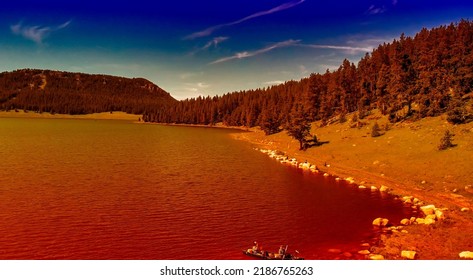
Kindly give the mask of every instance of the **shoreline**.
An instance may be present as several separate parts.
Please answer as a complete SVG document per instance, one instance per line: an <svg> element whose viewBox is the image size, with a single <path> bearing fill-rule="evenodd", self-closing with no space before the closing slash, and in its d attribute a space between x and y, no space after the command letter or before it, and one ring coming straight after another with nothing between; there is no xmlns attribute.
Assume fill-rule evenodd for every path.
<svg viewBox="0 0 473 280"><path fill-rule="evenodd" d="M473 211L473 187L473 168L471 161L473 154L473 123L457 126L449 125L443 117L427 118L419 121L394 124L379 137L373 138L369 136L372 123L389 124L382 116L375 115L363 120L367 123L361 128L353 128L351 123L337 123L322 127L317 123L313 123L311 133L316 135L320 140L329 143L300 152L297 141L289 137L285 131L267 136L259 128L231 127L222 124L212 125L200 125L145 123L137 120L142 116L119 112L82 115L68 115L28 112L0 111L0 118L81 119L110 120L127 120L142 124L213 128L239 130L230 133L232 138L250 143L261 149L282 153L301 162L308 162L316 166L320 173L344 179L361 188L374 186L380 191L381 186L387 186L389 194L405 203L419 208L426 205L435 205L434 209L442 212L442 218L434 218L435 222L431 224L419 223L411 221L411 225L400 228L384 227L384 231L377 242L369 247L365 258L372 256L380 256L384 259L407 259L402 256L402 251L416 252L414 259L442 259L446 260L461 259L460 253L473 250ZM456 146L445 151L437 151L436 146L445 129L451 130L455 135L454 142ZM398 226L401 221L390 221L394 226Z"/></svg>
<svg viewBox="0 0 473 280"><path fill-rule="evenodd" d="M86 114L80 115L58 114L52 114L47 112L39 113L31 111L26 112L23 110L13 111L0 111L0 118L20 118L43 119L75 119L98 120L123 120L138 121L142 117L141 115L131 114L119 111L107 112Z"/></svg>
<svg viewBox="0 0 473 280"><path fill-rule="evenodd" d="M250 142L267 153L281 153L300 162L307 162L317 167L319 174L344 179L361 188L375 188L379 191L382 185L388 189L388 193L395 199L401 199L405 204L418 208L420 213L423 206L432 205L440 216L426 222L427 214L420 220L403 221L409 225L401 225L401 221L391 221L394 227L386 226L377 243L370 246L366 258L382 256L383 259L405 259L410 257L402 256L402 251L417 252L413 259L462 259L460 252L473 251L473 242L469 236L473 236L473 215L472 211L473 191L470 184L473 183L472 167L468 160L468 155L473 155L472 143L469 139L473 130L473 124L458 126L450 126L440 117L422 121L397 124L377 139L367 135L366 129L348 128L348 123L331 125L320 128L318 123L312 124L312 131L324 142L330 133L328 144L302 151L298 151L298 143L286 135L285 131L267 136L259 129L252 129L250 134L232 133L234 139ZM458 137L458 144L450 154L440 152L432 148L426 153L422 149L414 150L410 147L393 147L392 139L407 137L404 141L410 145L415 145L415 138L409 135L412 130L419 134L430 133L437 129L434 136L440 135L445 127L454 131ZM383 139L389 139L387 142L393 151L384 153L376 146L369 147L368 143L379 143ZM426 165L430 167L426 169L415 161L410 163L411 158L420 158L420 154L425 156ZM457 165L441 173L443 164L457 161ZM426 138L435 145L437 143L428 137L421 137L420 145L426 146ZM434 157L442 156L445 162L430 160L427 153ZM371 123L384 121L381 116L366 121ZM448 175L456 169L458 176ZM412 153L404 156L406 148ZM359 146L364 146L364 150L357 150ZM412 172L408 172L409 166L413 168ZM368 123L365 127L372 128ZM388 166L380 169L383 164ZM464 164L465 169L460 168Z"/></svg>

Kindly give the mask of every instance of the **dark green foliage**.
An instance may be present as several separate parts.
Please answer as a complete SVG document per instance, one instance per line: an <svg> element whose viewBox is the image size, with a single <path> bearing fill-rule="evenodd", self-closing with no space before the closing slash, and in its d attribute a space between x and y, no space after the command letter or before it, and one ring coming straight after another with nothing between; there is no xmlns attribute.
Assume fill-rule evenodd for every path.
<svg viewBox="0 0 473 280"><path fill-rule="evenodd" d="M277 113L275 108L265 108L262 112L260 116L260 125L261 129L265 132L266 135L270 135L279 132L281 124L279 120L279 117Z"/></svg>
<svg viewBox="0 0 473 280"><path fill-rule="evenodd" d="M450 103L447 114L447 119L450 123L455 124L463 124L469 122L473 120L473 115L468 109L465 102L459 98L454 98Z"/></svg>
<svg viewBox="0 0 473 280"><path fill-rule="evenodd" d="M377 122L372 126L371 135L373 137L378 137L382 135L381 132L381 130Z"/></svg>
<svg viewBox="0 0 473 280"><path fill-rule="evenodd" d="M194 98L182 101L173 106L147 111L145 120L150 121L193 124L222 122L234 126L252 126L259 125L269 134L276 132L280 124L287 123L294 104L302 104L309 121L321 121L322 125L330 124L336 115L340 115L342 123L346 114L358 112L358 120L362 119L375 109L388 116L390 121L394 123L410 118L414 119L439 115L448 112L450 122L461 123L471 120L473 115L467 111L465 102L455 103L449 96L462 96L473 92L473 22L463 20L458 23L427 30L423 29L413 37L401 35L399 39L381 45L371 53L364 56L356 65L345 59L337 71L327 71L322 74L314 74L298 82L292 81L268 88L236 92L212 98ZM353 127L362 127L365 123L354 121ZM274 112L277 116L270 116L269 112Z"/></svg>
<svg viewBox="0 0 473 280"><path fill-rule="evenodd" d="M445 150L451 147L453 147L455 146L452 142L454 134L453 134L448 130L446 130L443 137L441 138L440 143L438 146L438 150Z"/></svg>
<svg viewBox="0 0 473 280"><path fill-rule="evenodd" d="M143 113L143 121L192 124L213 124L221 122L231 126L260 126L269 134L277 132L281 124L287 123L296 104L302 104L308 121L321 121L322 125L330 124L339 116L342 123L345 115L358 112L358 121L352 127L361 127L365 124L360 121L376 108L394 123L408 119L415 119L447 113L449 123L463 123L473 120L471 105L463 97L473 93L473 21L462 20L457 23L428 30L424 28L413 37L401 35L399 39L381 45L371 53L367 53L356 65L345 59L337 70L314 74L299 81L289 81L283 84L266 88L228 93L221 96L192 98L177 102L162 90L143 79L129 79L99 75L90 75L38 70L24 70L0 74L0 110L23 109L44 112L78 114L119 110L127 112ZM47 83L43 83L45 75Z"/></svg>
<svg viewBox="0 0 473 280"><path fill-rule="evenodd" d="M105 75L92 75L80 73L73 73L56 71L23 69L17 71L0 73L0 110L22 109L31 111L70 114L82 114L113 111L121 111L129 113L140 114L177 102L165 91L145 79L137 78L132 79Z"/></svg>
<svg viewBox="0 0 473 280"><path fill-rule="evenodd" d="M305 150L307 142L307 138L310 134L311 125L308 119L307 113L304 110L303 106L300 104L296 104L291 111L288 122L286 125L287 134L299 141L300 146L299 150Z"/></svg>

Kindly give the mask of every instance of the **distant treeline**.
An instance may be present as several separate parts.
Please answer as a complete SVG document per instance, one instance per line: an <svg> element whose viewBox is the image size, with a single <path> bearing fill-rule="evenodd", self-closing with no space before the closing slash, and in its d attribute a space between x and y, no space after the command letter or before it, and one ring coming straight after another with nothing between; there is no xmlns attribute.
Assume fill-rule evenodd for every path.
<svg viewBox="0 0 473 280"><path fill-rule="evenodd" d="M24 69L11 72L0 73L0 110L12 110L21 109L38 112L44 112L68 114L82 114L113 111L121 111L136 114L142 114L151 110L157 110L167 104L178 102L162 89L145 79L137 78L132 79L105 75L96 75L45 70Z"/></svg>
<svg viewBox="0 0 473 280"><path fill-rule="evenodd" d="M158 108L143 115L144 120L150 122L197 124L211 124L222 122L227 125L252 127L259 125L269 133L278 131L278 127L290 123L291 114L303 115L310 121L321 120L323 124L335 118L343 119L346 114L356 112L359 118L364 118L372 109L377 109L383 114L388 115L392 122L440 115L448 112L448 120L454 123L463 123L473 120L471 98L473 87L473 23L467 20L463 20L458 23L427 30L423 29L412 38L402 34L398 40L378 46L371 54L367 53L356 65L345 59L337 71L328 71L323 74L313 74L308 78L262 89L235 92L215 97L202 97L187 99L171 106Z"/></svg>

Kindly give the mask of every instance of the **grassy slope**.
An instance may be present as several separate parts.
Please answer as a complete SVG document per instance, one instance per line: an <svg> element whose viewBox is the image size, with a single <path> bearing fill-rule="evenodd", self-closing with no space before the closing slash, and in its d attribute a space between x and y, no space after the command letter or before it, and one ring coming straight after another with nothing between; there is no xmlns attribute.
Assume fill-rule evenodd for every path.
<svg viewBox="0 0 473 280"><path fill-rule="evenodd" d="M350 115L347 122L340 124L339 122L321 128L318 122L312 125L312 132L318 136L319 141L328 141L329 143L303 151L298 151L298 143L282 132L267 137L257 129L254 133L236 134L236 138L250 141L264 148L283 151L301 161L305 160L316 165L323 171L343 178L353 177L358 184L381 186L386 185L397 195L412 195L429 204L447 208L447 220L430 226L423 225L409 226L409 234L394 234L387 238L383 237L383 246L373 247L372 251L380 253L391 259L399 258L401 250L417 250L419 259L456 259L461 251L473 251L473 212L460 212L464 206L472 209L473 195L473 123L455 126L447 123L444 117L427 118L414 122L405 122L393 125L379 137L371 138L371 127L376 121L382 127L388 123L387 118L375 113L363 120L366 124L360 128L351 128ZM444 151L438 151L437 147L446 129L448 129L455 134L453 142L456 146Z"/></svg>

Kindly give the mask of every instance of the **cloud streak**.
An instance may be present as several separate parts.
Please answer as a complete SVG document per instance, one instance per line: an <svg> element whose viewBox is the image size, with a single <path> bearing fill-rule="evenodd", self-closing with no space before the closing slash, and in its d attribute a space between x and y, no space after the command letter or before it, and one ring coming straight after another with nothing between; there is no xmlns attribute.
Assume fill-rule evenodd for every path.
<svg viewBox="0 0 473 280"><path fill-rule="evenodd" d="M211 48L211 47L216 48L217 48L219 44L229 39L229 37L215 37L215 38L206 43L203 47L201 47L194 51L189 54L193 55L199 52L205 51Z"/></svg>
<svg viewBox="0 0 473 280"><path fill-rule="evenodd" d="M71 24L71 20L66 22L57 26L38 26L40 25L32 26L26 26L21 22L17 24L10 26L11 32L16 35L21 36L26 39L34 42L38 45L43 45L44 39L48 36L53 32L66 28Z"/></svg>
<svg viewBox="0 0 473 280"><path fill-rule="evenodd" d="M374 6L376 5L371 5L366 12L366 14L371 15L375 15L385 13L387 10L385 6L379 7Z"/></svg>
<svg viewBox="0 0 473 280"><path fill-rule="evenodd" d="M300 40L294 40L290 39L285 41L279 42L264 48L253 51L246 51L235 53L234 55L221 58L211 62L210 65L223 63L225 62L247 58L263 54L278 48L288 47L292 46L299 47L304 47L320 49L330 49L346 51L353 53L360 52L369 52L373 51L373 47L365 47L347 46L331 45L309 44L302 44Z"/></svg>
<svg viewBox="0 0 473 280"><path fill-rule="evenodd" d="M288 2L268 10L258 12L237 20L232 22L216 25L210 27L206 29L196 32L184 37L184 39L189 40L195 39L197 38L209 36L216 31L222 28L239 24L252 19L263 16L271 14L291 8L303 3L306 0L293 0L295 1Z"/></svg>
<svg viewBox="0 0 473 280"><path fill-rule="evenodd" d="M345 46L329 45L309 44L298 44L298 46L305 47L315 48L320 49L331 49L347 51L354 52L369 52L373 51L373 48L369 47L361 47Z"/></svg>
<svg viewBox="0 0 473 280"><path fill-rule="evenodd" d="M263 54L275 49L285 47L297 45L300 41L301 40L287 40L285 41L279 42L265 48L260 49L253 51L249 51L239 52L231 56L224 57L214 61L209 64L217 64L233 60L247 58Z"/></svg>

